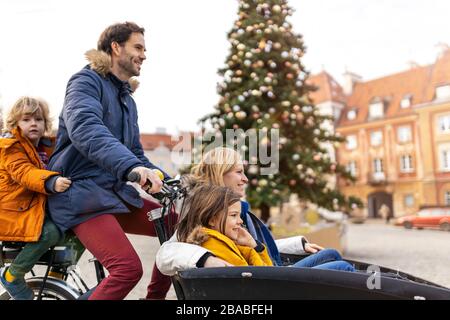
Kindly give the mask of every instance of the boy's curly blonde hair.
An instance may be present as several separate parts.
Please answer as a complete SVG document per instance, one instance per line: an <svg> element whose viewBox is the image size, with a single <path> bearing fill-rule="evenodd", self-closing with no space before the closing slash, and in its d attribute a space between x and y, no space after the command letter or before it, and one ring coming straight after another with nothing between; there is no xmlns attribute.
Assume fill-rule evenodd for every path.
<svg viewBox="0 0 450 320"><path fill-rule="evenodd" d="M52 123L51 119L49 115L49 107L46 101L40 98L36 98L27 96L23 96L17 100L9 111L6 117L5 122L5 131L11 131L17 127L20 120L24 115L34 115L38 113L44 118L45 124L45 133L51 133L52 127Z"/></svg>

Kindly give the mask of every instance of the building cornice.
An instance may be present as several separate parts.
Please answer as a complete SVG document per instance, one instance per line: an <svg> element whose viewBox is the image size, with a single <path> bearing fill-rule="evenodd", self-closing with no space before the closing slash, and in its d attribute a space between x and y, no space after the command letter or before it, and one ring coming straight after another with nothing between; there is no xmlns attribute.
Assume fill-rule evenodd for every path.
<svg viewBox="0 0 450 320"><path fill-rule="evenodd" d="M338 126L336 127L336 131L350 131L362 129L369 129L373 127L377 127L384 126L390 124L395 124L402 121L413 121L417 120L418 116L418 114L414 113L413 114L393 116L388 118L384 118L372 121L365 122L348 125Z"/></svg>

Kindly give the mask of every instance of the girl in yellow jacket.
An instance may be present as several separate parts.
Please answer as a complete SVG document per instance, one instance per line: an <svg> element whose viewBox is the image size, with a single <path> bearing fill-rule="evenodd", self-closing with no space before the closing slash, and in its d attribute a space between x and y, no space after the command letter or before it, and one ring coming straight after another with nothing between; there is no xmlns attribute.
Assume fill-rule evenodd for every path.
<svg viewBox="0 0 450 320"><path fill-rule="evenodd" d="M0 138L0 241L11 241L28 242L9 267L1 269L0 282L13 299L26 300L33 299L33 292L26 284L24 276L47 250L58 242L62 236L51 220L45 215L47 195L56 192L63 192L67 190L71 183L69 179L62 177L56 172L46 170L46 165L48 161L47 148L51 147L51 141L43 137L45 132L50 132L51 126L48 106L44 101L29 97L22 97L13 106L6 118L6 134Z"/></svg>
<svg viewBox="0 0 450 320"><path fill-rule="evenodd" d="M240 195L225 187L213 185L202 185L190 191L192 195L189 208L182 213L183 216L178 225L177 232L179 241L200 245L209 250L212 254L234 266L273 266L272 262L268 254L267 249L263 244L255 240L246 229L241 226L243 222L240 217L241 208Z"/></svg>

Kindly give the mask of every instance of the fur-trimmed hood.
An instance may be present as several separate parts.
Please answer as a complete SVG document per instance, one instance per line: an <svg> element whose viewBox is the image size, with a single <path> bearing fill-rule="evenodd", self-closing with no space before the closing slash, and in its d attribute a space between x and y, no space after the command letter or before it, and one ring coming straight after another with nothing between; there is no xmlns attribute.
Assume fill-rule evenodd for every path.
<svg viewBox="0 0 450 320"><path fill-rule="evenodd" d="M85 56L89 63L91 69L95 71L103 77L106 77L109 72L110 74L112 64L110 55L103 51L93 49L86 51ZM133 94L139 86L139 82L136 77L133 77L128 80Z"/></svg>
<svg viewBox="0 0 450 320"><path fill-rule="evenodd" d="M196 226L189 235L186 240L187 243L189 243L201 246L201 245L209 239L209 235L207 234L202 226Z"/></svg>

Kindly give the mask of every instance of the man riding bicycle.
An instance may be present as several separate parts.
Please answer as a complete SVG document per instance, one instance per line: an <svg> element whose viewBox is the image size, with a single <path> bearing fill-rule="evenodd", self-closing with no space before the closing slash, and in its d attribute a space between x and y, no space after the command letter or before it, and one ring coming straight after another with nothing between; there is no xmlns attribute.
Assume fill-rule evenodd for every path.
<svg viewBox="0 0 450 320"><path fill-rule="evenodd" d="M109 272L109 276L103 280L91 295L89 299L124 299L142 277L142 267L139 257L125 234L129 233L156 236L152 222L148 221L146 213L160 205L141 198L136 190L125 182L130 172L140 173L140 186L145 186L147 179L152 183L151 193L160 191L162 184L160 179L151 169L156 168L144 155L141 143L137 119L137 110L132 95L136 87L132 77L139 76L142 63L146 59L145 52L144 29L131 22L113 24L104 30L100 37L97 50L87 51L86 56L90 64L74 75L68 82L64 105L59 118L59 126L56 147L49 164L50 170L57 170L73 180L71 191L51 196L48 201L50 214L56 225L63 231L71 229L85 246L103 265ZM152 279L147 298L163 300L170 286L170 278L161 274L154 265Z"/></svg>

